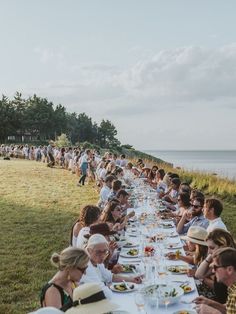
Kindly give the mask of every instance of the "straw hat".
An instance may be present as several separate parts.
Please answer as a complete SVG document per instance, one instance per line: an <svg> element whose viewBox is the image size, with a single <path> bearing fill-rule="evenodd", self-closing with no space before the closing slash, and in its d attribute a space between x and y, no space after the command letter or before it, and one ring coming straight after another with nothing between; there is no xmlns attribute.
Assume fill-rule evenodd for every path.
<svg viewBox="0 0 236 314"><path fill-rule="evenodd" d="M56 308L52 307L43 307L45 308L41 308L34 312L28 313L31 314L62 314L64 313L60 310Z"/></svg>
<svg viewBox="0 0 236 314"><path fill-rule="evenodd" d="M73 293L73 297L74 307L71 308L65 313L70 314L101 314L110 312L118 308L119 307L117 304L113 303L108 299L106 299L105 295L102 289L99 284L95 283L86 283L74 289Z"/></svg>
<svg viewBox="0 0 236 314"><path fill-rule="evenodd" d="M190 242L198 244L207 246L206 239L208 234L206 230L206 229L203 228L199 226L191 226L188 231L186 236L184 236L180 237L184 240L190 241Z"/></svg>

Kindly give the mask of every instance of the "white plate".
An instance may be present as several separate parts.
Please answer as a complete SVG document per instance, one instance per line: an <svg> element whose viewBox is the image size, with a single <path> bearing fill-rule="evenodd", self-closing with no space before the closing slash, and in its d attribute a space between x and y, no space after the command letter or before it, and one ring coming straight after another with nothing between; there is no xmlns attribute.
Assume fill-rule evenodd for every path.
<svg viewBox="0 0 236 314"><path fill-rule="evenodd" d="M175 314L184 314L182 313L191 314L197 314L197 312L193 310L189 309L181 309L183 310L179 310L172 313Z"/></svg>
<svg viewBox="0 0 236 314"><path fill-rule="evenodd" d="M185 287L189 287L192 289L189 291L185 291L181 285L180 283L179 287L183 289L184 293L184 294L188 294L193 292L194 290L195 292L195 287L193 285L189 284L184 285Z"/></svg>
<svg viewBox="0 0 236 314"><path fill-rule="evenodd" d="M173 232L169 234L168 233L168 237L173 238L179 236L179 234L174 232Z"/></svg>
<svg viewBox="0 0 236 314"><path fill-rule="evenodd" d="M176 275L181 275L186 274L188 269L189 269L187 265L171 265L173 266L168 266L167 269L171 274ZM180 272L179 270L180 268ZM182 272L181 270L182 268Z"/></svg>
<svg viewBox="0 0 236 314"><path fill-rule="evenodd" d="M127 253L131 250L134 250L135 249L130 249L130 250L122 251L121 251L120 255L121 257L136 258L141 257L139 255L139 250L137 250L138 252L138 254L134 255L131 255Z"/></svg>
<svg viewBox="0 0 236 314"><path fill-rule="evenodd" d="M121 272L125 274L134 273L135 270L136 272L136 265L130 264L131 263L127 264L122 263L122 265L121 263L122 267L127 266L132 266L131 269L130 267L128 271L123 270L125 271L123 271Z"/></svg>
<svg viewBox="0 0 236 314"><path fill-rule="evenodd" d="M130 248L135 247L140 245L136 242L128 242L128 241L122 246L125 248Z"/></svg>
<svg viewBox="0 0 236 314"><path fill-rule="evenodd" d="M130 287L130 289L122 290L124 291L120 290L117 290L115 286L120 285L124 286L124 283L123 282L120 282L116 283L112 283L110 287L111 290L115 292L122 293L127 293L135 291L137 288L136 284L128 282L125 283Z"/></svg>

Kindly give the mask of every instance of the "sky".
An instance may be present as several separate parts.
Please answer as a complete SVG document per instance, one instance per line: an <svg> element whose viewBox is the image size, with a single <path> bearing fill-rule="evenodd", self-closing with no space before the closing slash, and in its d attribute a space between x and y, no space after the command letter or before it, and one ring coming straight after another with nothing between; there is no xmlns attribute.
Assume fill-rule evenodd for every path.
<svg viewBox="0 0 236 314"><path fill-rule="evenodd" d="M12 98L16 91L20 91L26 97L36 94L58 104L64 105L69 112L85 113L98 123L103 119L110 119L118 130L118 138L122 144L130 144L140 150L151 149L163 150L168 149L186 150L209 149L236 149L236 0L228 0L80 0L0 0L0 36L1 40L0 59L0 93Z"/></svg>

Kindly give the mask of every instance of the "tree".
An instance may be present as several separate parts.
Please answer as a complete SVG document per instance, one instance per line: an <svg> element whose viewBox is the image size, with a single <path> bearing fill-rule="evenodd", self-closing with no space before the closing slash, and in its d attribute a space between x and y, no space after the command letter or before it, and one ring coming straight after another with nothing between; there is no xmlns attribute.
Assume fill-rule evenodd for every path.
<svg viewBox="0 0 236 314"><path fill-rule="evenodd" d="M66 112L66 108L60 104L58 105L57 105L54 111L53 118L54 122L54 126L55 140L58 134L66 133L67 131L67 127Z"/></svg>
<svg viewBox="0 0 236 314"><path fill-rule="evenodd" d="M53 116L54 112L53 108L53 104L50 102L45 98L41 98L35 95L27 100L28 102L29 107L27 111L27 115L29 120L29 123L31 134L37 135L38 139L43 140L51 138L55 137L54 136L54 129Z"/></svg>
<svg viewBox="0 0 236 314"><path fill-rule="evenodd" d="M7 136L15 133L15 123L16 121L15 116L15 112L14 107L7 97L4 95L2 95L2 99L0 101L0 138L1 142L5 142L7 140Z"/></svg>
<svg viewBox="0 0 236 314"><path fill-rule="evenodd" d="M120 144L120 142L116 139L117 131L114 125L108 120L102 120L102 121L98 129L99 144L103 147L106 148L119 146Z"/></svg>
<svg viewBox="0 0 236 314"><path fill-rule="evenodd" d="M63 147L67 147L71 145L71 144L66 134L60 134L62 135L58 136L56 142L55 140L55 145L59 147L59 148Z"/></svg>

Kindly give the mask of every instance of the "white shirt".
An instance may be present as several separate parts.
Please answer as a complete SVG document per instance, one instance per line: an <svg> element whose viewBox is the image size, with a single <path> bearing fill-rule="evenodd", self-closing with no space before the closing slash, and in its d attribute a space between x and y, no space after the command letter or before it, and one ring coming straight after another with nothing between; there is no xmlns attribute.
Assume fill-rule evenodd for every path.
<svg viewBox="0 0 236 314"><path fill-rule="evenodd" d="M104 185L106 186L103 186L100 192L100 198L102 202L103 202L107 201L109 196L111 192L111 190L108 186Z"/></svg>
<svg viewBox="0 0 236 314"><path fill-rule="evenodd" d="M87 244L88 239L85 238L84 235L89 234L90 230L90 227L83 227L79 232L78 237L77 235L76 245L74 245L78 248L80 248L84 249L85 244Z"/></svg>
<svg viewBox="0 0 236 314"><path fill-rule="evenodd" d="M86 270L86 274L83 275L80 281L80 283L88 283L95 282L99 284L103 290L107 298L111 298L112 297L112 293L111 290L105 285L111 283L112 281L113 274L109 270L105 268L104 264L97 264L97 266L94 266L89 260L88 267Z"/></svg>
<svg viewBox="0 0 236 314"><path fill-rule="evenodd" d="M209 220L209 225L206 230L207 230L208 233L218 228L223 229L227 231L227 229L221 218L222 217L219 217L213 220Z"/></svg>

